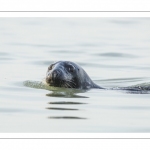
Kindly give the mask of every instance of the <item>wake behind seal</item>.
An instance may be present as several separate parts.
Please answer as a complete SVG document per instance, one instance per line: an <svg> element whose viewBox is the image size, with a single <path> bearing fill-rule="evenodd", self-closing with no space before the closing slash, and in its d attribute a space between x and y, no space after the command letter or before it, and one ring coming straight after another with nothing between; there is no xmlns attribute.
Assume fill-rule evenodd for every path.
<svg viewBox="0 0 150 150"><path fill-rule="evenodd" d="M46 83L50 86L59 87L70 88L79 89L83 89L87 90L93 88L103 89L103 88L97 85L92 81L88 75L84 70L83 68L82 68L77 64L73 62L69 61L59 61L55 63L50 65L48 68L46 75Z"/></svg>

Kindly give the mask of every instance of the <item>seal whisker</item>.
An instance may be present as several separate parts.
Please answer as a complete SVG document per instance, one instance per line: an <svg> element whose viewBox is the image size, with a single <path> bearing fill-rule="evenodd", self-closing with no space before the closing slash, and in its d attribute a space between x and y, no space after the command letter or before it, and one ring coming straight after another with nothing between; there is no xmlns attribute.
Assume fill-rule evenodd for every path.
<svg viewBox="0 0 150 150"><path fill-rule="evenodd" d="M60 84L61 82L60 86L64 85L62 83L67 83L67 87L68 85L71 86L73 88L74 87L75 89L76 85L73 81L69 80L62 80L61 79Z"/></svg>
<svg viewBox="0 0 150 150"><path fill-rule="evenodd" d="M64 87L67 88L69 88L67 83L64 83Z"/></svg>
<svg viewBox="0 0 150 150"><path fill-rule="evenodd" d="M76 83L70 80L65 80L68 82L74 85L76 85Z"/></svg>
<svg viewBox="0 0 150 150"><path fill-rule="evenodd" d="M72 86L68 83L66 81L66 85L72 89Z"/></svg>
<svg viewBox="0 0 150 150"><path fill-rule="evenodd" d="M76 83L71 80L65 80L67 81L76 85Z"/></svg>
<svg viewBox="0 0 150 150"><path fill-rule="evenodd" d="M76 84L72 81L67 80L66 82L71 86L74 88L76 87Z"/></svg>

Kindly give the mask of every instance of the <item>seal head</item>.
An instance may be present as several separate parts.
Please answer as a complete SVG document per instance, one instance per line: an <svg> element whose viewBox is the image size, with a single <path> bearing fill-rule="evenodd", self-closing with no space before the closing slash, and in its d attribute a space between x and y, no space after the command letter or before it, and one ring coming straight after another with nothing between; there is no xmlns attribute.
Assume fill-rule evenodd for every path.
<svg viewBox="0 0 150 150"><path fill-rule="evenodd" d="M46 83L50 85L50 86L59 87L69 88L82 89L100 88L102 88L101 87L97 85L92 81L88 75L80 66L75 63L68 61L59 61L55 63L50 65L48 68L46 75Z"/></svg>

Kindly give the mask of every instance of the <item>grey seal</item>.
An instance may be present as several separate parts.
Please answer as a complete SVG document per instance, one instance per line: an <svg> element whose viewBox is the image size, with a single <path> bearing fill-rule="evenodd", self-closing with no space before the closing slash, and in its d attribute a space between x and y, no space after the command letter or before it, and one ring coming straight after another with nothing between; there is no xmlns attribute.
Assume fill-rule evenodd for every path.
<svg viewBox="0 0 150 150"><path fill-rule="evenodd" d="M59 61L54 63L49 66L46 75L46 82L49 86L60 87L68 88L81 89L85 89L85 90L93 88L103 89L103 88L99 86L92 81L88 75L84 70L84 69L77 64L73 62L69 61Z"/></svg>

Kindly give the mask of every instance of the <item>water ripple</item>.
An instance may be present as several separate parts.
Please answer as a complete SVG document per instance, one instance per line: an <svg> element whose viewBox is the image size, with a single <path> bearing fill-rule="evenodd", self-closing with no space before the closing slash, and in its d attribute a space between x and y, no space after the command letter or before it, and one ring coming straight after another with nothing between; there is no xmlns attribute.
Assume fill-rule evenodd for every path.
<svg viewBox="0 0 150 150"><path fill-rule="evenodd" d="M63 101L60 101L56 102L49 102L49 104L55 104L68 105L75 105L82 104L86 104L88 103L75 102L71 102Z"/></svg>
<svg viewBox="0 0 150 150"><path fill-rule="evenodd" d="M86 118L79 117L69 116L59 116L53 117L55 116L51 117L47 117L50 119L88 119Z"/></svg>
<svg viewBox="0 0 150 150"><path fill-rule="evenodd" d="M121 57L124 58L122 57L127 58L134 58L138 56L124 53L108 52L106 53L102 53L98 54L101 56L108 57Z"/></svg>
<svg viewBox="0 0 150 150"><path fill-rule="evenodd" d="M53 107L48 107L45 109L56 110L74 110L72 111L76 110L80 110L78 109L67 108L63 108Z"/></svg>

